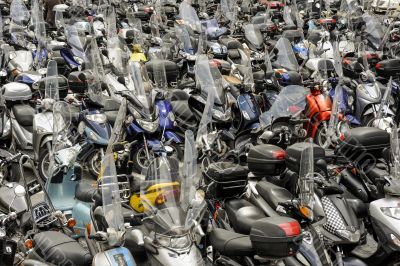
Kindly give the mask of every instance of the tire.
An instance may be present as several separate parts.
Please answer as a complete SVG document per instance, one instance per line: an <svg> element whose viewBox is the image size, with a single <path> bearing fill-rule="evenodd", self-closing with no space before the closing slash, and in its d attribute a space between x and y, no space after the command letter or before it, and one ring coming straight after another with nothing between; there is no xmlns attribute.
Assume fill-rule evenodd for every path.
<svg viewBox="0 0 400 266"><path fill-rule="evenodd" d="M100 151L104 148L100 148L93 151L88 157L86 161L87 161L88 167L89 172L91 176L96 180L100 172L102 159L103 159L102 152ZM104 155L104 151L103 149L103 153Z"/></svg>
<svg viewBox="0 0 400 266"><path fill-rule="evenodd" d="M148 166L149 162L147 158L146 157L146 153L145 148L146 147L142 146L133 153L133 155L132 162L134 170L138 173L140 174L143 170L144 168ZM172 143L167 146L170 146L174 151L171 157L175 157L177 159L181 161L183 158L183 151L181 147L178 143ZM149 152L151 153L150 149Z"/></svg>
<svg viewBox="0 0 400 266"><path fill-rule="evenodd" d="M315 135L314 139L314 143L318 144L320 146L325 149L329 148L330 146L330 144L327 137L327 127L323 125L325 124L323 122L318 128Z"/></svg>
<svg viewBox="0 0 400 266"><path fill-rule="evenodd" d="M365 126L372 127L373 123L375 119L375 117L373 113L370 114L361 116L363 117L361 122L362 126Z"/></svg>
<svg viewBox="0 0 400 266"><path fill-rule="evenodd" d="M39 150L39 159L38 164L39 174L43 181L46 181L48 177L48 174L46 173L50 162L49 159L49 152L46 146Z"/></svg>
<svg viewBox="0 0 400 266"><path fill-rule="evenodd" d="M49 162L50 164L49 157L49 150L48 150L46 145L41 149L39 151L39 160L38 165L39 171L39 175L43 182L46 182L47 178L49 178L48 174L46 173L48 168ZM53 172L53 176L57 175L59 172L62 176L63 173L58 170L54 173Z"/></svg>

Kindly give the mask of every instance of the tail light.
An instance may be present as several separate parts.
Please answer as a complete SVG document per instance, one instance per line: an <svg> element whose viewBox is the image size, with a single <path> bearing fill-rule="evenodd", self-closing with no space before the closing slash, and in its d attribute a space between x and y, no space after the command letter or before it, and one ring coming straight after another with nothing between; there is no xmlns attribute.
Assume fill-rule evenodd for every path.
<svg viewBox="0 0 400 266"><path fill-rule="evenodd" d="M296 236L300 234L300 232L301 232L299 223L296 221L292 221L294 222L291 222L280 224L279 225L280 228L285 231L286 236Z"/></svg>
<svg viewBox="0 0 400 266"><path fill-rule="evenodd" d="M377 70L380 70L382 66L380 63L377 63L375 67Z"/></svg>
<svg viewBox="0 0 400 266"><path fill-rule="evenodd" d="M276 150L278 151L273 151L272 154L273 157L278 160L284 160L286 156L286 152L283 150Z"/></svg>

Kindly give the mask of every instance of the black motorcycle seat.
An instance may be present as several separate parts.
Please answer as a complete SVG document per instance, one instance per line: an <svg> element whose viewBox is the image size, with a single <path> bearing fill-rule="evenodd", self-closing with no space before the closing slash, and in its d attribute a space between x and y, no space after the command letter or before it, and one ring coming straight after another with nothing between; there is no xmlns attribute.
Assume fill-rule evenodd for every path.
<svg viewBox="0 0 400 266"><path fill-rule="evenodd" d="M347 204L351 207L358 218L363 218L367 216L368 212L368 205L360 200L361 199L353 198L346 198L346 200Z"/></svg>
<svg viewBox="0 0 400 266"><path fill-rule="evenodd" d="M281 203L289 201L293 199L293 195L286 189L266 181L261 181L256 184L256 188L259 193L264 200L271 206L271 208L275 209L278 207L279 203Z"/></svg>
<svg viewBox="0 0 400 266"><path fill-rule="evenodd" d="M385 176L388 176L389 174L387 170L382 169L375 167L374 168L369 170L367 174L368 178L370 178L372 182L374 182L376 185L376 181L380 179Z"/></svg>
<svg viewBox="0 0 400 266"><path fill-rule="evenodd" d="M187 121L195 119L195 117L193 113L190 109L188 105L188 102L183 100L178 100L180 101L175 101L171 102L172 109L176 117L178 117L182 120Z"/></svg>
<svg viewBox="0 0 400 266"><path fill-rule="evenodd" d="M222 45L227 46L225 47L229 50L234 49L243 49L243 47L241 43L237 40L233 38L229 38L223 37L218 40L220 41Z"/></svg>
<svg viewBox="0 0 400 266"><path fill-rule="evenodd" d="M33 124L33 120L35 113L35 109L29 105L25 104L17 104L12 107L12 108L15 118L21 126L26 127L31 127Z"/></svg>
<svg viewBox="0 0 400 266"><path fill-rule="evenodd" d="M65 262L66 257L72 265L79 266L83 266L90 265L92 261L92 257L89 252L84 249L77 241L60 232L54 231L46 231L35 234L33 240L35 244L35 250L41 258L46 258L46 262L52 263L56 265L60 265Z"/></svg>
<svg viewBox="0 0 400 266"><path fill-rule="evenodd" d="M81 180L76 184L75 191L75 198L78 200L89 203L93 202L93 197L97 191L97 182L88 180Z"/></svg>
<svg viewBox="0 0 400 266"><path fill-rule="evenodd" d="M171 102L176 101L187 101L190 97L190 95L184 91L182 90L177 89L172 91L170 96L169 98Z"/></svg>
<svg viewBox="0 0 400 266"><path fill-rule="evenodd" d="M235 232L248 235L250 232L253 223L258 220L266 217L264 213L257 207L253 205L244 199L234 199L225 203L225 207L228 217L234 228Z"/></svg>
<svg viewBox="0 0 400 266"><path fill-rule="evenodd" d="M250 238L248 235L239 234L234 232L222 229L216 228L218 229L213 229L209 235L210 242L214 249L218 251L221 255L230 256L248 256L255 255Z"/></svg>

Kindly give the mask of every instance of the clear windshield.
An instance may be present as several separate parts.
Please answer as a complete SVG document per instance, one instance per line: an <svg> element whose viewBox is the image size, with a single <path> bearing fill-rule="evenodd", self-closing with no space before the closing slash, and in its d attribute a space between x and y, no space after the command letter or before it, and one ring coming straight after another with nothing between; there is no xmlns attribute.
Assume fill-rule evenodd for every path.
<svg viewBox="0 0 400 266"><path fill-rule="evenodd" d="M140 107L141 112L147 116L152 115L154 110L154 97L152 87L148 80L147 73L145 67L138 62L130 62L129 64L130 76L134 84L134 91L133 91L141 106Z"/></svg>
<svg viewBox="0 0 400 266"><path fill-rule="evenodd" d="M165 67L165 61L160 59L153 59L152 62L152 73L154 82L157 88L162 89L167 89L168 87L166 72Z"/></svg>
<svg viewBox="0 0 400 266"><path fill-rule="evenodd" d="M113 38L117 37L116 16L114 7L108 9L106 21L106 25L107 37L109 38Z"/></svg>
<svg viewBox="0 0 400 266"><path fill-rule="evenodd" d="M161 37L160 32L160 27L162 24L162 19L160 15L153 13L150 18L149 25L151 30L151 34L153 38L159 38Z"/></svg>
<svg viewBox="0 0 400 266"><path fill-rule="evenodd" d="M229 20L231 29L232 29L236 22L237 18L237 9L238 5L236 0L221 0L220 4L221 8L222 15L226 17L227 20Z"/></svg>
<svg viewBox="0 0 400 266"><path fill-rule="evenodd" d="M252 88L254 84L254 80L253 75L251 63L250 56L243 51L243 50L240 49L238 50L241 56L242 61L240 66L238 66L238 67L243 78L243 82L242 80L243 85L247 88Z"/></svg>
<svg viewBox="0 0 400 266"><path fill-rule="evenodd" d="M283 17L284 21L287 26L295 26L295 24L292 18L291 10L289 6L285 5L287 6L284 6L283 11Z"/></svg>
<svg viewBox="0 0 400 266"><path fill-rule="evenodd" d="M363 19L366 24L365 27L365 32L367 33L367 37L370 42L376 47L373 48L377 49L381 46L384 35L386 30L383 25L383 23L379 21L379 19L373 16L366 13L364 14L363 15Z"/></svg>
<svg viewBox="0 0 400 266"><path fill-rule="evenodd" d="M282 117L293 117L297 116L305 109L306 103L306 96L308 93L304 87L295 85L289 85L291 86L284 87L277 97L275 101L269 111L265 112L260 116L260 120L261 124L265 127L270 126L275 119Z"/></svg>
<svg viewBox="0 0 400 266"><path fill-rule="evenodd" d="M201 32L201 23L199 18L198 18L196 10L186 1L184 1L180 4L179 9L179 14L185 25L189 26L191 29L196 31Z"/></svg>
<svg viewBox="0 0 400 266"><path fill-rule="evenodd" d="M116 231L125 231L123 219L121 202L118 181L116 169L114 161L114 154L107 154L103 159L101 166L100 174L98 179L99 185L101 189L103 214L108 226L107 230L112 229Z"/></svg>
<svg viewBox="0 0 400 266"><path fill-rule="evenodd" d="M312 212L314 204L314 145L312 141L305 143L306 147L303 150L301 154L300 170L299 174L300 206L302 208L306 208L307 210L302 209L302 213L307 215L307 217L311 219L314 217Z"/></svg>
<svg viewBox="0 0 400 266"><path fill-rule="evenodd" d="M126 117L127 111L127 102L126 98L123 98L117 114L117 116L113 126L110 138L107 146L106 153L107 154L113 154L113 150L112 149L114 144L121 140L121 138L123 135L123 123Z"/></svg>
<svg viewBox="0 0 400 266"><path fill-rule="evenodd" d="M73 54L81 58L81 59L85 59L85 55L84 46L85 36L80 35L76 27L71 25L66 25L65 28L65 36L67 37L67 41L70 46L71 46Z"/></svg>
<svg viewBox="0 0 400 266"><path fill-rule="evenodd" d="M180 197L181 189L179 167L179 163L175 158L159 157L152 162L147 169L144 169L142 173L146 180L140 183L140 198L144 208L144 212L149 216L154 215L152 220L158 225L158 233L165 234L175 233L176 234L181 234L186 233L183 231L186 220L185 214L183 210L180 206Z"/></svg>
<svg viewBox="0 0 400 266"><path fill-rule="evenodd" d="M96 40L92 38L90 45L86 51L87 62L85 67L91 74L91 78L88 83L88 94L91 100L98 103L102 103L103 99L102 95L103 96L101 84L101 79L104 75L104 72L100 55Z"/></svg>
<svg viewBox="0 0 400 266"><path fill-rule="evenodd" d="M29 11L22 0L14 0L11 2L10 9L10 15L12 23L18 24L19 25L23 25L27 23L29 21L30 15Z"/></svg>
<svg viewBox="0 0 400 266"><path fill-rule="evenodd" d="M261 48L262 45L264 40L259 27L257 25L251 24L247 24L243 26L243 28L246 38L248 41L256 46L256 48Z"/></svg>
<svg viewBox="0 0 400 266"><path fill-rule="evenodd" d="M126 46L122 43L120 39L116 36L107 40L107 44L108 58L111 63L113 68L113 72L117 74L118 75L125 75L127 72L126 66L129 59L129 52Z"/></svg>
<svg viewBox="0 0 400 266"><path fill-rule="evenodd" d="M393 177L398 180L400 180L400 146L398 133L398 129L395 123L394 126L391 131L391 148L393 160L392 169L391 168L392 177Z"/></svg>
<svg viewBox="0 0 400 266"><path fill-rule="evenodd" d="M211 66L207 55L199 55L196 60L195 69L196 79L196 83L200 86L202 95L206 97L211 89L214 91L214 103L220 105L224 104L226 99L225 93L222 87L222 77L217 67L213 65Z"/></svg>
<svg viewBox="0 0 400 266"><path fill-rule="evenodd" d="M64 160L65 161L72 161L73 158L71 157L76 155L67 151L71 147L71 143L69 139L69 131L71 123L71 112L68 103L59 101L53 104L53 129L52 150L49 157L50 159L48 171L49 177L52 177L59 170L59 166L64 162L61 160L56 160L56 157ZM64 153L61 151L65 151Z"/></svg>
<svg viewBox="0 0 400 266"><path fill-rule="evenodd" d="M186 26L184 25L177 25L175 28L176 35L179 40L180 40L181 46L184 52L190 54L190 55L194 55L196 52L196 50L192 43L192 39L190 35Z"/></svg>
<svg viewBox="0 0 400 266"><path fill-rule="evenodd" d="M275 61L279 66L287 69L288 70L297 71L299 67L297 60L289 40L285 38L280 38L277 42L275 48L277 51L276 61Z"/></svg>
<svg viewBox="0 0 400 266"><path fill-rule="evenodd" d="M179 161L170 157L161 157L152 162L148 168L142 172L145 177L145 181L141 183L140 195L146 215L153 215L153 221L158 225L159 233L167 235L180 234L186 234L198 221L205 206L204 198L196 191L199 184L199 177L197 174L197 152L192 131L185 131L185 146L183 167L179 170Z"/></svg>
<svg viewBox="0 0 400 266"><path fill-rule="evenodd" d="M47 69L47 73L45 83L45 97L43 98L49 99L53 99L54 101L58 101L59 99L59 91L58 74L58 70L57 63L55 60L51 60L48 62Z"/></svg>

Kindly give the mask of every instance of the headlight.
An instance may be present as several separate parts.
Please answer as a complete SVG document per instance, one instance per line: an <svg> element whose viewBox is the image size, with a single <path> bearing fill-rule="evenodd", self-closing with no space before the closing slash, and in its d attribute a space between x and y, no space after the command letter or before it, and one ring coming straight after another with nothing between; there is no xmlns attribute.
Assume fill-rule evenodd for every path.
<svg viewBox="0 0 400 266"><path fill-rule="evenodd" d="M81 65L85 62L84 61L82 58L74 56L74 60L80 65Z"/></svg>
<svg viewBox="0 0 400 266"><path fill-rule="evenodd" d="M99 113L101 114L94 114L86 115L86 119L88 119L88 120L102 124L104 124L107 120L107 118L105 114Z"/></svg>
<svg viewBox="0 0 400 266"><path fill-rule="evenodd" d="M89 136L93 141L97 141L98 139L98 137L96 133L92 131L89 132Z"/></svg>
<svg viewBox="0 0 400 266"><path fill-rule="evenodd" d="M383 214L392 218L400 220L400 207L382 207L380 208Z"/></svg>
<svg viewBox="0 0 400 266"><path fill-rule="evenodd" d="M39 126L36 126L36 130L37 134L42 134L47 132L49 131L44 128Z"/></svg>
<svg viewBox="0 0 400 266"><path fill-rule="evenodd" d="M360 234L359 230L357 230L354 232L352 232L346 229L342 230L336 230L336 233L340 236L352 242L358 242L360 239Z"/></svg>
<svg viewBox="0 0 400 266"><path fill-rule="evenodd" d="M158 119L155 121L151 122L143 121L145 120L138 119L137 122L143 129L151 133L155 132L158 128L159 127L159 123Z"/></svg>
<svg viewBox="0 0 400 266"><path fill-rule="evenodd" d="M159 235L157 235L157 239L158 243L162 246L168 247L170 246L171 238L167 236Z"/></svg>
<svg viewBox="0 0 400 266"><path fill-rule="evenodd" d="M248 113L244 110L242 112L243 117L247 120L250 120L250 117Z"/></svg>
<svg viewBox="0 0 400 266"><path fill-rule="evenodd" d="M187 236L177 237L171 238L170 245L171 248L179 249L183 249L189 247L191 243L191 242L188 236L186 235Z"/></svg>
<svg viewBox="0 0 400 266"><path fill-rule="evenodd" d="M213 109L212 114L216 119L221 120L226 120L230 119L231 115L231 111L229 107L224 114L223 112L219 110Z"/></svg>

